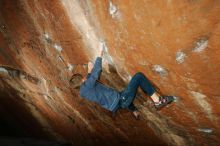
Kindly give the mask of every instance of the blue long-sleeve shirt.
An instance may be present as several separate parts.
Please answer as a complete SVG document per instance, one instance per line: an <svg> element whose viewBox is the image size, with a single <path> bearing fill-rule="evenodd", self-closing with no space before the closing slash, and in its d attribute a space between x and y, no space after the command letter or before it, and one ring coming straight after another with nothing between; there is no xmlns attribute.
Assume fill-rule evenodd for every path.
<svg viewBox="0 0 220 146"><path fill-rule="evenodd" d="M102 59L101 57L97 57L93 68L91 73L87 75L87 80L81 85L80 90L80 96L91 101L95 102L99 104L106 109L111 111L114 112L117 110L120 97L120 93L115 90L104 85L97 81L99 78L100 74L102 70Z"/></svg>

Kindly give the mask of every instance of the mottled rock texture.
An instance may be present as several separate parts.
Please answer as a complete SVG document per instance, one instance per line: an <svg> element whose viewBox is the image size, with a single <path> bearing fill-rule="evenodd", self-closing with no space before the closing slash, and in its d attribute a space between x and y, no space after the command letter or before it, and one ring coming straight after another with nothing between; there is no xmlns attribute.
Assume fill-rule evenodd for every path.
<svg viewBox="0 0 220 146"><path fill-rule="evenodd" d="M75 145L218 145L220 141L220 48L220 0L125 0L1 0L0 6L0 118L13 127L23 135L63 141L69 141ZM110 86L120 90L124 88L132 76L137 72L145 73L159 91L164 94L171 94L176 96L176 102L158 112L153 108L152 101L140 91L135 103L142 115L141 120L136 121L130 112L125 110L120 110L115 117L109 112L97 105L89 102L79 97L79 90L71 88L70 80L73 73L79 73L86 74L86 63L90 60L94 61L97 53L97 46L100 41L104 42L106 46L101 81Z"/></svg>

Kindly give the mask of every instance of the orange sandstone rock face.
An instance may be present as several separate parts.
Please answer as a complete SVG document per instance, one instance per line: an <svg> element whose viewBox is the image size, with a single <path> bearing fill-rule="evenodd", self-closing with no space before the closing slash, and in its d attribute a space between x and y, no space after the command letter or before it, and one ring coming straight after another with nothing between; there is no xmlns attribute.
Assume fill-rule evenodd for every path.
<svg viewBox="0 0 220 146"><path fill-rule="evenodd" d="M220 34L220 0L208 0L198 1L194 0L184 1L148 1L144 0L134 1L118 1L114 0L106 1L91 0L33 1L17 0L0 1L0 74L1 78L0 83L1 91L0 114L2 119L21 129L28 135L38 137L70 141L77 145L121 145L125 144L134 145L195 145L208 144L217 145L220 141L220 107L220 92L219 88L220 82L220 64L218 47L220 46L219 40ZM106 48L103 58L103 71L101 81L121 91L136 72L143 72L153 82L160 92L177 96L175 103L157 113L153 107L149 98L140 91L135 102L143 117L137 122L127 110L120 110L116 117L112 117L111 113L94 104L79 97L79 91L71 88L70 80L73 73L78 72L86 75L86 63L90 60L95 61L97 50L97 45L101 42L105 42Z"/></svg>

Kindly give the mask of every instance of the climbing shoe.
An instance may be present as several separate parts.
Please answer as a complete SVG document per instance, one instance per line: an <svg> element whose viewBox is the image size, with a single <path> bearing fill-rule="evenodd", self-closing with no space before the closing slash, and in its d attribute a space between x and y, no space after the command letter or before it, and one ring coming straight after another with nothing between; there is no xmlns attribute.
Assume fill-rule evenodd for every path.
<svg viewBox="0 0 220 146"><path fill-rule="evenodd" d="M160 96L159 102L155 102L154 104L156 109L158 110L164 107L174 101L174 97L172 96Z"/></svg>

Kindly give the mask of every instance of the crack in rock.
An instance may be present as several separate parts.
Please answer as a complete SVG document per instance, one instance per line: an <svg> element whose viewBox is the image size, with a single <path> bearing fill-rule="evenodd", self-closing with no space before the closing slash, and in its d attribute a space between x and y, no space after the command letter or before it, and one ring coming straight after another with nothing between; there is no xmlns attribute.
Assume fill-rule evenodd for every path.
<svg viewBox="0 0 220 146"><path fill-rule="evenodd" d="M29 74L24 71L11 67L5 66L0 66L0 73L3 73L4 75L8 75L14 78L25 79L33 83L38 85L40 82L40 81L37 77L33 77L35 76Z"/></svg>

